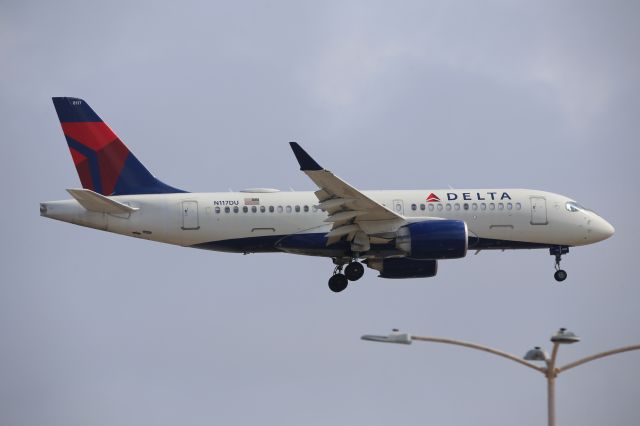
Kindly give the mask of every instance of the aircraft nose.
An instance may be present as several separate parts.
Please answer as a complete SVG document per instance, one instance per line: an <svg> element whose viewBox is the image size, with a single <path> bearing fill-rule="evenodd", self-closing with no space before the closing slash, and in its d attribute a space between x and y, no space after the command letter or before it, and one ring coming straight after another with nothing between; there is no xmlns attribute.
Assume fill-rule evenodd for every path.
<svg viewBox="0 0 640 426"><path fill-rule="evenodd" d="M602 241L612 236L615 232L615 228L608 222L605 219L598 217L598 220L593 222L595 222L590 230L590 239L594 242Z"/></svg>

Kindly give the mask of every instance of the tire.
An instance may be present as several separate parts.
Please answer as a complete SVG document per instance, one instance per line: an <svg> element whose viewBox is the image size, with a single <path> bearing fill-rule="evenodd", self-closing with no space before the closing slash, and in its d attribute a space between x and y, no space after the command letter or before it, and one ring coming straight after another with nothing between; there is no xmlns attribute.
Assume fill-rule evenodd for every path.
<svg viewBox="0 0 640 426"><path fill-rule="evenodd" d="M561 270L557 270L554 274L554 277L556 281L560 282L564 281L567 277L567 275L566 271L559 269Z"/></svg>
<svg viewBox="0 0 640 426"><path fill-rule="evenodd" d="M357 262L352 262L345 267L344 275L346 276L349 281L357 281L363 276L365 271L364 267L361 263Z"/></svg>
<svg viewBox="0 0 640 426"><path fill-rule="evenodd" d="M342 274L335 274L330 278L328 283L330 290L336 293L340 292L346 289L348 285L348 280L346 276Z"/></svg>

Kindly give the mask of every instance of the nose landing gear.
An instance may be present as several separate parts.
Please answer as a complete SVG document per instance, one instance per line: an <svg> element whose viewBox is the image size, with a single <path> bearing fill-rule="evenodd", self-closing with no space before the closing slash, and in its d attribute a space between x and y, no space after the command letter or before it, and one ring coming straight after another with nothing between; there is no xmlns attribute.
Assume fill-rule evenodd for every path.
<svg viewBox="0 0 640 426"><path fill-rule="evenodd" d="M567 272L560 267L561 257L563 254L567 254L569 251L569 247L563 246L558 246L550 248L550 255L555 255L555 266L556 272L554 273L554 277L556 281L560 282L564 281L567 277Z"/></svg>

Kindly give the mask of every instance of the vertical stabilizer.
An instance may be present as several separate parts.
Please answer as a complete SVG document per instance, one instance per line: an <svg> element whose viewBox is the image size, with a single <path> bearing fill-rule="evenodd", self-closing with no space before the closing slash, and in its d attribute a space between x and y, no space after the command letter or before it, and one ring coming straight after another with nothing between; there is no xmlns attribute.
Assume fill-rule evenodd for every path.
<svg viewBox="0 0 640 426"><path fill-rule="evenodd" d="M87 189L106 196L117 195L167 193L186 192L167 185L154 177L134 155L110 128L92 109L84 100L70 97L54 97L53 102L58 116L83 188Z"/></svg>

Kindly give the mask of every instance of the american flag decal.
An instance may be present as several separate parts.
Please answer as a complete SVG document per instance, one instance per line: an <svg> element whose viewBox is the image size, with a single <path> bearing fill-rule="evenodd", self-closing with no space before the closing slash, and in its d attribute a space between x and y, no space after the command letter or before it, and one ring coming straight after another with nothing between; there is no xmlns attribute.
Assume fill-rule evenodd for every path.
<svg viewBox="0 0 640 426"><path fill-rule="evenodd" d="M258 205L260 204L259 199L260 198L245 198L244 201L244 205Z"/></svg>

